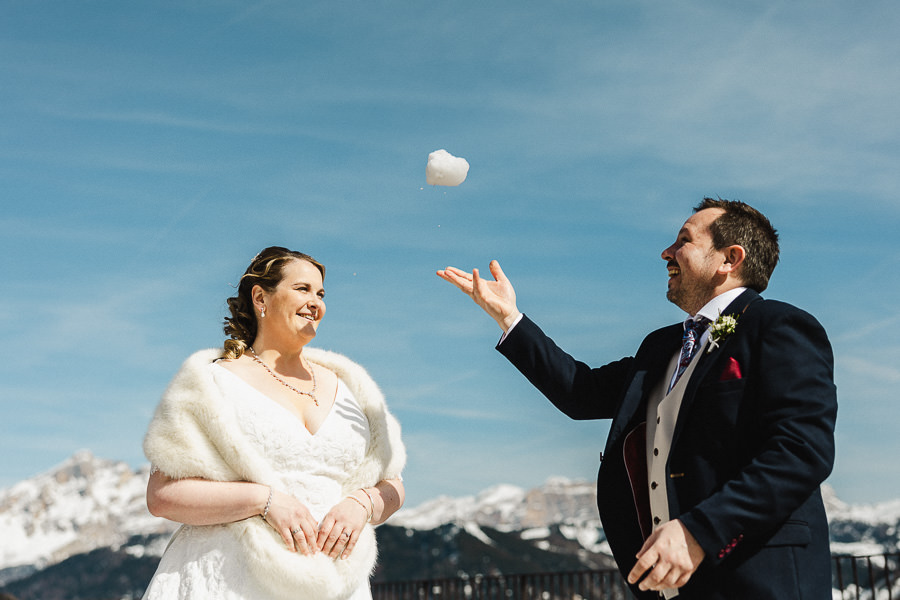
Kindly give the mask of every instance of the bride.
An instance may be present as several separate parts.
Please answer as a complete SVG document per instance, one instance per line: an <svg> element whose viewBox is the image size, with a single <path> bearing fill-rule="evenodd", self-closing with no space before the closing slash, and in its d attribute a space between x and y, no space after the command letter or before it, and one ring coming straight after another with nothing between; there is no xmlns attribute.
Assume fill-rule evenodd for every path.
<svg viewBox="0 0 900 600"><path fill-rule="evenodd" d="M227 300L231 316L225 319L225 333L230 336L223 349L201 351L188 358L163 395L144 440L144 450L154 468L146 491L149 512L183 524L170 541L143 599L152 600L180 598L259 599L301 598L338 600L371 598L368 581L377 558L373 526L383 522L401 507L405 495L400 475L406 459L399 426L386 408L382 393L363 368L339 354L308 348L324 315L324 267L310 256L278 247L269 247L256 256L241 279L236 296Z"/></svg>

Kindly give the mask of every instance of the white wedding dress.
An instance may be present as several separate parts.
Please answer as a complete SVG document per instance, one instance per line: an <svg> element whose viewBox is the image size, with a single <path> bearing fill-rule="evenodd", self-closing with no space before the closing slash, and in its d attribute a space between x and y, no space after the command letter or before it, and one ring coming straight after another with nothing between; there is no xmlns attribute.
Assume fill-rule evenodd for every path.
<svg viewBox="0 0 900 600"><path fill-rule="evenodd" d="M368 421L350 390L339 380L334 405L326 419L313 436L290 411L223 367L214 363L209 366L214 380L228 402L233 404L244 434L277 469L287 489L281 490L293 495L307 507L318 522L343 497L341 484L363 460L370 435ZM190 526L184 525L174 534L144 595L143 600L205 599L228 600L265 600L268 594L261 589L245 565L237 537L225 526ZM370 600L372 595L366 582L352 594L351 600Z"/></svg>

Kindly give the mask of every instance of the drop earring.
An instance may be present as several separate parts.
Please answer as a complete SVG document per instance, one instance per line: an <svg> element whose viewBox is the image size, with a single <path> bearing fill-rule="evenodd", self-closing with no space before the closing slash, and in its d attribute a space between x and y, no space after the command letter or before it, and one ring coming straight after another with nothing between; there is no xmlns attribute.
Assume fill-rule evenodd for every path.
<svg viewBox="0 0 900 600"><path fill-rule="evenodd" d="M265 317L265 307L262 307L260 310L260 317L263 318Z"/></svg>

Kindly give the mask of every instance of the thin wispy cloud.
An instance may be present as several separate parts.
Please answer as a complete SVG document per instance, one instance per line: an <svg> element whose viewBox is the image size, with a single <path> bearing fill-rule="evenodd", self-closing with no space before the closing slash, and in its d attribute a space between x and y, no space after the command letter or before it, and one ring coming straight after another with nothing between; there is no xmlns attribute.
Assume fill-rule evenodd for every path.
<svg viewBox="0 0 900 600"><path fill-rule="evenodd" d="M521 307L578 357L596 365L633 352L647 330L682 318L664 298L665 274L659 254L703 195L742 199L763 209L783 235L783 257L767 295L800 305L824 321L834 345L840 397L838 464L831 481L842 498L858 501L900 496L900 475L886 466L877 486L858 477L868 455L900 453L896 436L872 436L871 427L896 421L896 339L900 339L894 236L900 227L898 115L900 8L877 1L864 10L836 1L729 5L702 0L676 2L416 4L357 5L259 2L248 5L129 5L103 0L90 14L71 4L50 12L22 3L0 21L0 69L4 110L0 115L1 252L7 302L0 337L15 352L3 373L0 436L11 459L0 486L47 469L81 447L138 465L148 415L178 365L195 349L221 344L225 300L250 258L264 246L278 244L308 252L326 262L329 312L316 344L356 358L373 374L401 420L410 451L409 500L412 504L443 493L474 493L492 483L538 484L551 475L593 478L606 423L573 423L550 407L494 349L500 329L469 300L433 274L447 265L482 269L498 258L516 285ZM471 162L467 181L453 190L425 186L426 155L441 147ZM90 420L105 414L116 433L101 442ZM28 453L16 448L25 431L35 439ZM40 429L51 406L58 414Z"/></svg>
<svg viewBox="0 0 900 600"><path fill-rule="evenodd" d="M870 385L884 384L888 384L892 385L900 382L900 368L893 365L882 362L882 357L875 359L870 358L866 359L859 357L845 355L842 358L842 366L852 374L870 379ZM900 355L900 347L890 354L896 355Z"/></svg>

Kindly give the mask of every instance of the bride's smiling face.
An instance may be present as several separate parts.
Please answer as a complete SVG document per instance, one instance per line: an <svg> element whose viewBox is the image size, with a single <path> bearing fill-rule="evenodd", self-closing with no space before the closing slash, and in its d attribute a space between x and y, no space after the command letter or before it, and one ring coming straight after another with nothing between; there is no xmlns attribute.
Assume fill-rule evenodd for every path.
<svg viewBox="0 0 900 600"><path fill-rule="evenodd" d="M258 325L261 332L264 328L278 335L292 335L309 340L315 337L318 326L324 316L326 309L324 299L325 293L322 274L316 266L305 260L295 259L284 265L282 272L282 278L273 291L267 292L258 286L254 290L254 298L258 308L265 307L265 316L258 319Z"/></svg>

